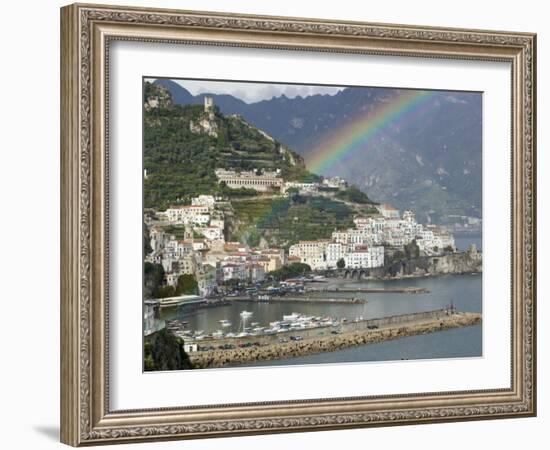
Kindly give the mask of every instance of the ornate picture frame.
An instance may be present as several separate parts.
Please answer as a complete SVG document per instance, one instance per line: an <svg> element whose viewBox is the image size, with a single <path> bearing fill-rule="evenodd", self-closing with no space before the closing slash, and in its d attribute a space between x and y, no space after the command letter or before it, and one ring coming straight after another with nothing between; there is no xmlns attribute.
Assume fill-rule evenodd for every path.
<svg viewBox="0 0 550 450"><path fill-rule="evenodd" d="M216 13L75 4L61 8L61 405L61 441L72 446L284 432L294 432L361 427L534 416L536 412L536 116L536 35L528 33L439 28ZM165 43L182 43L249 48L404 56L472 61L503 61L511 64L512 138L511 285L511 386L506 389L401 394L397 395L269 402L260 399L255 403L114 411L109 407L109 265L109 150L108 72L110 43L118 40Z"/></svg>

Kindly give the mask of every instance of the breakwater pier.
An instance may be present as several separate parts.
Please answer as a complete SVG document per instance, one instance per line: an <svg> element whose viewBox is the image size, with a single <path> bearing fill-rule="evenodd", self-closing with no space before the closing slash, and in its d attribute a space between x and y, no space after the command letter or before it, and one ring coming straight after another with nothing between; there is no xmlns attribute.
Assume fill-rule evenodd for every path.
<svg viewBox="0 0 550 450"><path fill-rule="evenodd" d="M363 298L347 298L337 297L333 298L327 297L319 297L304 295L298 295L275 296L264 296L248 297L250 296L233 297L231 301L242 302L251 302L249 301L276 303L320 303L343 304L362 304L367 303L367 299Z"/></svg>
<svg viewBox="0 0 550 450"><path fill-rule="evenodd" d="M209 339L202 340L200 344L201 350L190 354L191 361L198 368L220 367L242 363L265 360L276 360L317 353L336 351L345 348L422 334L432 333L447 329L464 327L481 323L482 317L480 313L450 311L446 309L345 322L336 326L332 325L316 327L303 330L291 330L273 335L250 336L239 338Z"/></svg>
<svg viewBox="0 0 550 450"><path fill-rule="evenodd" d="M428 289L421 287L416 287L411 287L380 288L368 287L307 287L305 292L326 293L393 293L416 294L422 294L429 293Z"/></svg>

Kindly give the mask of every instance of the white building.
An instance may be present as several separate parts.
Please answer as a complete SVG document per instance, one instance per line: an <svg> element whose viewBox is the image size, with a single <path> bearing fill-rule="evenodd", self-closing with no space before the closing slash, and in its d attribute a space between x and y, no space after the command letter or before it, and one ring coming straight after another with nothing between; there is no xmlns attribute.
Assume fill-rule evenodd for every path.
<svg viewBox="0 0 550 450"><path fill-rule="evenodd" d="M158 227L153 227L149 230L150 240L150 245L153 251L158 251L163 249L165 244L165 233L163 229Z"/></svg>
<svg viewBox="0 0 550 450"><path fill-rule="evenodd" d="M166 273L164 277L167 285L175 287L177 285L177 281L179 277L180 276L176 273Z"/></svg>
<svg viewBox="0 0 550 450"><path fill-rule="evenodd" d="M191 241L185 240L170 240L166 245L166 254L171 256L175 258L179 258L191 254L193 251L193 246Z"/></svg>
<svg viewBox="0 0 550 450"><path fill-rule="evenodd" d="M233 279L242 280L246 280L248 277L248 272L245 263L238 263L230 262L228 263L222 263L221 268L221 273L222 281L227 281Z"/></svg>
<svg viewBox="0 0 550 450"><path fill-rule="evenodd" d="M383 216L387 218L400 218L400 214L398 209L389 204L385 203L386 204L381 204L377 206L376 207L380 214Z"/></svg>
<svg viewBox="0 0 550 450"><path fill-rule="evenodd" d="M376 247L360 247L348 253L344 256L345 266L347 268L371 268L384 266L384 247L380 246Z"/></svg>
<svg viewBox="0 0 550 450"><path fill-rule="evenodd" d="M289 248L289 257L299 257L302 263L309 265L312 270L321 270L326 269L327 265L326 260L326 248L329 241L320 240L318 241L301 241L297 244L293 245Z"/></svg>
<svg viewBox="0 0 550 450"><path fill-rule="evenodd" d="M210 226L219 228L223 231L225 228L225 223L223 219L216 219L212 218L210 221Z"/></svg>
<svg viewBox="0 0 550 450"><path fill-rule="evenodd" d="M217 240L224 241L223 231L224 230L217 227L210 226L208 227L198 227L193 230L203 235L205 239L209 240L210 241Z"/></svg>
<svg viewBox="0 0 550 450"><path fill-rule="evenodd" d="M209 211L209 207L202 205L191 205L189 206L175 206L167 209L166 212L167 217L170 222L181 223L202 223L206 224L210 221Z"/></svg>
<svg viewBox="0 0 550 450"><path fill-rule="evenodd" d="M334 231L332 234L332 241L337 243L344 244L348 244L349 240L349 235L347 231Z"/></svg>
<svg viewBox="0 0 550 450"><path fill-rule="evenodd" d="M343 258L347 251L347 246L341 243L337 242L332 242L327 244L326 249L326 264L328 269L332 269L336 268L339 260Z"/></svg>
<svg viewBox="0 0 550 450"><path fill-rule="evenodd" d="M195 251L199 251L204 250L208 248L206 241L203 239L192 239L191 242L192 242L193 250Z"/></svg>
<svg viewBox="0 0 550 450"><path fill-rule="evenodd" d="M322 184L327 187L331 188L335 188L342 189L346 187L347 187L347 183L345 179L335 176L336 177L327 178L323 179L323 180Z"/></svg>
<svg viewBox="0 0 550 450"><path fill-rule="evenodd" d="M260 192L266 192L275 189L281 189L283 186L283 180L280 175L280 168L275 171L263 171L260 175L257 170L239 172L232 170L216 169L215 173L218 178L219 183L225 182L228 187L232 189L237 189L244 188L253 189Z"/></svg>
<svg viewBox="0 0 550 450"><path fill-rule="evenodd" d="M209 208L210 209L214 208L216 201L213 195L200 195L197 197L192 198L191 203L192 206L205 206Z"/></svg>
<svg viewBox="0 0 550 450"><path fill-rule="evenodd" d="M283 191L286 193L289 189L297 189L300 194L310 194L318 192L319 183L304 183L292 181L289 181L284 183Z"/></svg>

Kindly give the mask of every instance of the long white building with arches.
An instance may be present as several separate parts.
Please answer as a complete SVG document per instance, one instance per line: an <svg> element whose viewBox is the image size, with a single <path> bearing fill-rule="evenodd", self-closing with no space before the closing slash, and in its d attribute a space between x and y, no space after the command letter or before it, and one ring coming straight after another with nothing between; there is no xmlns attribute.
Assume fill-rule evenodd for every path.
<svg viewBox="0 0 550 450"><path fill-rule="evenodd" d="M234 170L216 169L215 173L219 183L225 182L225 183L229 188L234 189L244 188L253 189L260 192L266 192L275 189L281 189L285 181L280 177L280 170L274 171L264 171L260 174L255 170L238 172Z"/></svg>

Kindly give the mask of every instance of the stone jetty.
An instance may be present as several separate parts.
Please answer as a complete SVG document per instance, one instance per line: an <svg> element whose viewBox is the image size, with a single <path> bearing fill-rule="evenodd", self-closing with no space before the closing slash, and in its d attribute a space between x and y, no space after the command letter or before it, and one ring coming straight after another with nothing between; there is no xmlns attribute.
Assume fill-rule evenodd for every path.
<svg viewBox="0 0 550 450"><path fill-rule="evenodd" d="M447 329L469 326L481 323L482 317L480 313L462 312L450 313L444 310L375 319L379 325L371 325L363 327L356 323L345 324L339 334L325 333L311 336L299 341L279 342L267 342L252 338L258 345L241 348L219 349L195 352L190 355L191 360L196 368L210 368L264 360L275 360L307 355L317 353L335 351L350 347L380 342L410 336L431 333ZM299 331L292 334L300 334Z"/></svg>

